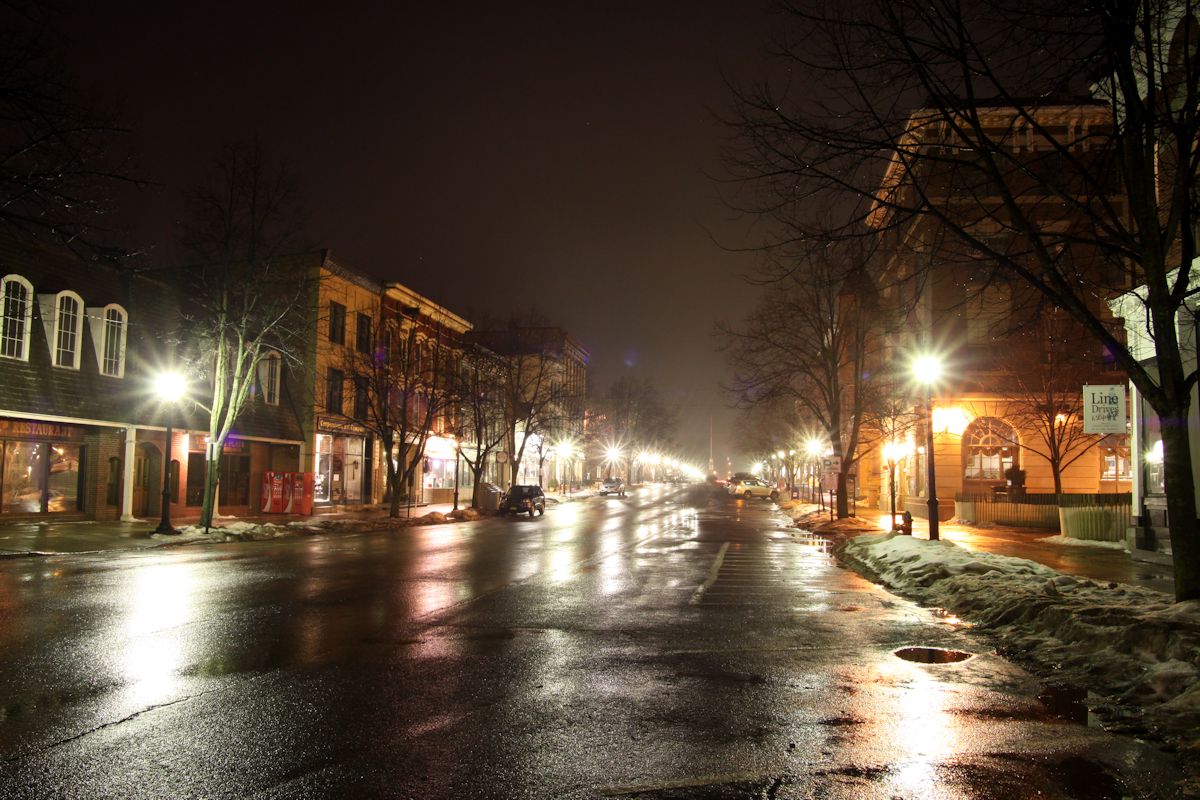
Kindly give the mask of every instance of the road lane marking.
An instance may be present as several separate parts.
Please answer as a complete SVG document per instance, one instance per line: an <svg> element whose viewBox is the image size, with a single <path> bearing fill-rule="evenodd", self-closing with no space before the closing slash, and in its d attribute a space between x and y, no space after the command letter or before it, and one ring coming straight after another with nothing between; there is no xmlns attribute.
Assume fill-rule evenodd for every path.
<svg viewBox="0 0 1200 800"><path fill-rule="evenodd" d="M709 570L705 580L694 592L689 601L689 605L697 605L702 598L705 592L716 580L722 565L726 552L730 546L728 542L723 542Z"/></svg>

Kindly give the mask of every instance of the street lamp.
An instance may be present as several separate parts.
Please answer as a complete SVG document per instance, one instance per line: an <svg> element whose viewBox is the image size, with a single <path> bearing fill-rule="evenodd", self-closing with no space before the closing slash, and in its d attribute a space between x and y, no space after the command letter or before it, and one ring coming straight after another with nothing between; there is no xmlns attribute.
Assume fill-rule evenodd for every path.
<svg viewBox="0 0 1200 800"><path fill-rule="evenodd" d="M933 384L940 379L943 369L942 361L935 356L928 355L917 358L913 363L913 373L916 379L926 385L926 444L929 540L939 540L938 504L936 490L933 420Z"/></svg>
<svg viewBox="0 0 1200 800"><path fill-rule="evenodd" d="M187 387L186 379L180 373L168 371L159 374L155 381L155 393L159 399L167 405L166 444L164 450L164 460L161 517L159 525L153 532L163 534L177 534L181 532L171 526L170 517L171 492L170 488L171 468L171 455L173 431L173 422L176 402L186 393Z"/></svg>

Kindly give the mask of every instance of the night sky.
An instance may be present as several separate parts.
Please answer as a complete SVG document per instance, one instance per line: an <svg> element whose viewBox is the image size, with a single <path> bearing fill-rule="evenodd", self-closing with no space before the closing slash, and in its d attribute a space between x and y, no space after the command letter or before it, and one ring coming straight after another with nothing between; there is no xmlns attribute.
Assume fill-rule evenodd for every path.
<svg viewBox="0 0 1200 800"><path fill-rule="evenodd" d="M746 241L707 174L719 171L719 148L727 132L712 116L728 102L721 72L750 77L759 71L772 18L753 2L559 2L463 4L346 3L328 4L103 2L66 10L64 28L71 64L90 98L117 111L139 153L138 174L157 184L122 203L125 219L167 259L178 213L177 187L191 184L222 142L254 135L302 171L312 225L309 239L368 275L400 281L472 319L483 309L498 317L533 307L577 336L592 352L591 381L600 388L624 372L652 378L669 403L681 409L680 444L702 467L708 456L708 415L714 415L718 468L736 449L729 436L733 416L718 385L727 372L713 336L714 320L739 318L756 294L743 280L755 258L723 251L711 238L736 247Z"/></svg>

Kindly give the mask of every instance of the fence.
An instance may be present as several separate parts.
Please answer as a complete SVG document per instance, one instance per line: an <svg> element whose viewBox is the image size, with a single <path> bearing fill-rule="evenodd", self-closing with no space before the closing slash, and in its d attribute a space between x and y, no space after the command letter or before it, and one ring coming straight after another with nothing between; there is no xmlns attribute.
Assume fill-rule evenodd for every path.
<svg viewBox="0 0 1200 800"><path fill-rule="evenodd" d="M1019 527L1032 527L1059 531L1064 535L1085 540L1121 542L1125 540L1131 505L1131 493L1114 493L1110 494L1029 494L1018 497L996 495L955 494L955 517L975 523L990 523Z"/></svg>

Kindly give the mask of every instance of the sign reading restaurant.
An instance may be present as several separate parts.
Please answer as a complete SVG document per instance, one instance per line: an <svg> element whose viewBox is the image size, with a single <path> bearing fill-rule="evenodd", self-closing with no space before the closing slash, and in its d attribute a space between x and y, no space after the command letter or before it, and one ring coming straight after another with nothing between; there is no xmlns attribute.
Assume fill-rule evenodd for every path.
<svg viewBox="0 0 1200 800"><path fill-rule="evenodd" d="M1094 434L1126 433L1126 390L1123 384L1115 385L1084 385L1083 390L1083 403L1084 429L1085 433Z"/></svg>
<svg viewBox="0 0 1200 800"><path fill-rule="evenodd" d="M7 438L32 439L58 441L74 441L83 439L85 432L82 428L75 426L54 422L17 419L0 419L0 437Z"/></svg>

